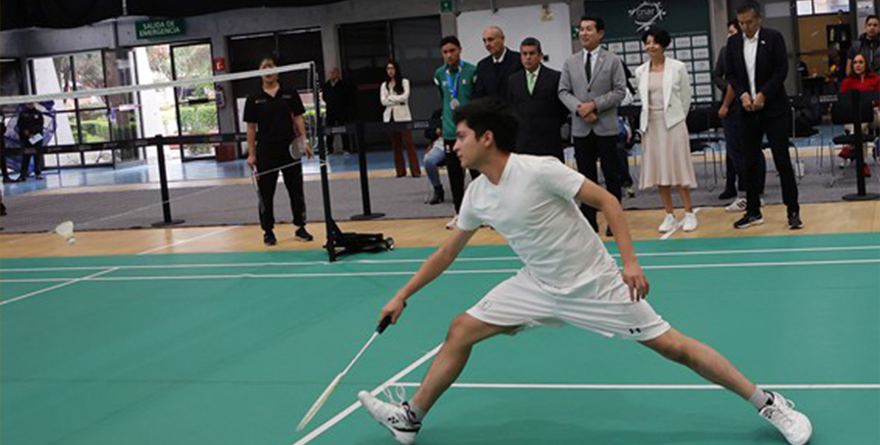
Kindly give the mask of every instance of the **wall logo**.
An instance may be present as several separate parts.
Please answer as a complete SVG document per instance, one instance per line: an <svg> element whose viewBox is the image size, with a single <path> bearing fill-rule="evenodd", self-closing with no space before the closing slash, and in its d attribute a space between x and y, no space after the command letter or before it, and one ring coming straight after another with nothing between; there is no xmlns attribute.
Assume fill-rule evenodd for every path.
<svg viewBox="0 0 880 445"><path fill-rule="evenodd" d="M658 1L654 2L648 1L644 1L636 7L628 11L628 15L633 18L635 24L639 26L635 32L641 32L646 30L664 17L668 13L663 8L662 3Z"/></svg>

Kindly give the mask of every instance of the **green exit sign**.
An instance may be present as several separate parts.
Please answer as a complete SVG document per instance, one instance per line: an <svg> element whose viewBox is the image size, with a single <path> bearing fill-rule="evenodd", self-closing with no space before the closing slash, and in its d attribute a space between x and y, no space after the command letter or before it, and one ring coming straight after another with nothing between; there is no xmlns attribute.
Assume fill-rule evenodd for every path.
<svg viewBox="0 0 880 445"><path fill-rule="evenodd" d="M442 0L440 3L441 12L444 13L452 13L453 11L453 0Z"/></svg>
<svg viewBox="0 0 880 445"><path fill-rule="evenodd" d="M151 39L185 35L185 20L181 18L172 18L170 19L153 19L140 21L136 22L136 39Z"/></svg>

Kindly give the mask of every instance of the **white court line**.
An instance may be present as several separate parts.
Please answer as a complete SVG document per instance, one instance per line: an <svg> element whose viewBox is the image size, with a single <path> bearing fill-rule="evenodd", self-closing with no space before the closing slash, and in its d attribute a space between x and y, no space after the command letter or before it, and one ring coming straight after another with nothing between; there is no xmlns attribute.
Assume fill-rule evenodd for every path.
<svg viewBox="0 0 880 445"><path fill-rule="evenodd" d="M293 445L303 445L309 443L325 431L341 421L362 405L359 401L354 403L317 428L311 431L304 437L293 443ZM394 384L437 354L443 344L443 342L417 360L371 391L371 394L375 396L389 386Z"/></svg>
<svg viewBox="0 0 880 445"><path fill-rule="evenodd" d="M73 279L69 279L66 281L56 285L20 296L6 300L0 301L0 306L19 301L48 292L52 290L67 286L82 281L91 280L102 275L118 270L117 268L110 268L84 277Z"/></svg>
<svg viewBox="0 0 880 445"><path fill-rule="evenodd" d="M154 248L141 252L135 255L143 255L158 251L164 250L171 247L202 239L222 233L238 228L240 226L234 226L221 229L198 236L191 238L178 241L158 247Z"/></svg>
<svg viewBox="0 0 880 445"><path fill-rule="evenodd" d="M255 274L251 273L214 275L142 276L128 276L95 278L90 281L141 281L164 280L203 280L255 278L259 279L272 278L280 279L303 278L350 277L405 276L414 275L417 271L396 271L392 272L349 272L266 274ZM695 269L751 267L817 266L822 265L844 265L880 263L880 259L865 259L863 260L804 261L798 262L779 262L696 264L668 265L642 266L642 270ZM488 269L486 270L447 270L441 275L498 274L512 274L517 272L521 269ZM5 279L0 282L11 283L30 283L66 281L70 278L34 278L32 279Z"/></svg>
<svg viewBox="0 0 880 445"><path fill-rule="evenodd" d="M60 271L93 270L115 267L121 270L154 269L176 269L226 267L272 267L336 265L355 264L422 264L426 259L388 259L386 260L351 260L332 263L328 261L276 262L206 263L138 265L116 265L53 267L19 268L1 268L0 272L37 272ZM865 246L823 247L793 248L757 249L720 250L708 251L683 251L638 253L636 257L665 257L711 255L767 254L778 253L809 252L830 252L876 250L880 250L880 245L869 245ZM513 256L505 257L458 257L455 262L521 261L519 257ZM612 257L620 257L616 252Z"/></svg>
<svg viewBox="0 0 880 445"><path fill-rule="evenodd" d="M723 390L722 386L711 384L528 384L476 383L453 383L452 388L483 389L536 389L559 390ZM880 390L880 384L757 384L761 389L777 389L781 390L792 389L815 390ZM419 382L399 382L399 386L412 388L421 386Z"/></svg>
<svg viewBox="0 0 880 445"><path fill-rule="evenodd" d="M683 227L683 219L679 221L678 221L671 231L667 232L658 239L662 240L666 240L672 236L673 234L677 232L679 228ZM695 208L693 213L695 214L701 211L702 208Z"/></svg>

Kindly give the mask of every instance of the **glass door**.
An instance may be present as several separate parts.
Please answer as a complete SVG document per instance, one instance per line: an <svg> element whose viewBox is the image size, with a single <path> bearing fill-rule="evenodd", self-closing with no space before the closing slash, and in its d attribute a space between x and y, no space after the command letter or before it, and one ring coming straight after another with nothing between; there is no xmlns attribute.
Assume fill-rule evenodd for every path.
<svg viewBox="0 0 880 445"><path fill-rule="evenodd" d="M208 82L175 89L176 114L178 127L178 135L194 135L219 134L218 114L215 99L215 87L213 83ZM175 80L199 78L206 78L213 75L213 68L210 43L199 43L171 46L171 63L172 73ZM214 146L209 144L191 144L180 146L181 159L185 161L189 160L211 158L215 156Z"/></svg>

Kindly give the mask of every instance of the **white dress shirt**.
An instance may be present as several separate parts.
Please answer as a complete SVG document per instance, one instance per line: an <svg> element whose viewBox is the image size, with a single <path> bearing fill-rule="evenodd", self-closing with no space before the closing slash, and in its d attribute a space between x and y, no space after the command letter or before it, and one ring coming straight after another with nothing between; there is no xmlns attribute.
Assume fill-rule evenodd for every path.
<svg viewBox="0 0 880 445"><path fill-rule="evenodd" d="M493 57L493 63L496 64L502 63L507 52L507 48L505 46L502 53L498 58Z"/></svg>
<svg viewBox="0 0 880 445"><path fill-rule="evenodd" d="M527 70L525 70L527 73L532 74L536 77L535 78L536 81L540 72L542 64L541 66L540 62L539 64L533 72L531 72Z"/></svg>
<svg viewBox="0 0 880 445"><path fill-rule="evenodd" d="M744 60L749 82L749 90L751 95L751 99L754 100L757 93L756 88L755 73L757 49L758 50L760 29L755 34L753 38L749 39L743 32L743 48Z"/></svg>

